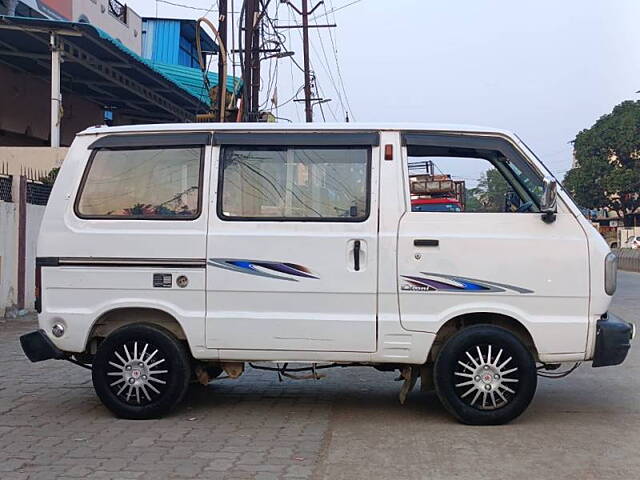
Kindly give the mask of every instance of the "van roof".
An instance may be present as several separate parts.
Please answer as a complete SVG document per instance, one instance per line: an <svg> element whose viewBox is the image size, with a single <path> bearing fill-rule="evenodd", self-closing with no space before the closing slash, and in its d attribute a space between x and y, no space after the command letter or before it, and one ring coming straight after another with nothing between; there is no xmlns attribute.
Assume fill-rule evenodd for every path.
<svg viewBox="0 0 640 480"><path fill-rule="evenodd" d="M119 126L109 127L105 125L101 126L89 127L77 135L153 132L221 131L226 130L257 131L333 131L339 130L414 131L454 132L486 133L499 134L514 137L513 133L507 130L489 127L467 125L415 123L286 123L165 123L161 124L154 124Z"/></svg>

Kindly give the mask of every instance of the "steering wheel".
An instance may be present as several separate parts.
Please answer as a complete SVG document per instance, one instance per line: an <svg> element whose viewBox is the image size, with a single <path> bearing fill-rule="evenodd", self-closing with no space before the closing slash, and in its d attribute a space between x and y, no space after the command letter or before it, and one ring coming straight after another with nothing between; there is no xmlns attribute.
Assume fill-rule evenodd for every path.
<svg viewBox="0 0 640 480"><path fill-rule="evenodd" d="M518 207L516 211L517 213L521 213L529 211L533 205L533 203L532 201L528 201Z"/></svg>

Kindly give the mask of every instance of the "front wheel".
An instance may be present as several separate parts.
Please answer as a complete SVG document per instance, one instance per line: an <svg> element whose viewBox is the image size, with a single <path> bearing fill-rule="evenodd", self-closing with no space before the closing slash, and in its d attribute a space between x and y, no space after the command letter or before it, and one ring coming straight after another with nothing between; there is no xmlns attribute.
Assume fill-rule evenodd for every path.
<svg viewBox="0 0 640 480"><path fill-rule="evenodd" d="M170 333L162 328L147 324L135 324L121 327L109 335L99 346L92 367L92 380L97 394L105 406L119 417L130 419L143 419L156 418L172 410L183 399L188 387L190 376L190 366L187 354L182 344Z"/></svg>
<svg viewBox="0 0 640 480"><path fill-rule="evenodd" d="M440 350L434 366L434 380L437 394L445 408L462 423L476 425L494 425L506 423L517 417L527 408L533 397L537 384L537 375L534 358L518 338L506 329L490 325L477 325L463 329L448 340Z"/></svg>

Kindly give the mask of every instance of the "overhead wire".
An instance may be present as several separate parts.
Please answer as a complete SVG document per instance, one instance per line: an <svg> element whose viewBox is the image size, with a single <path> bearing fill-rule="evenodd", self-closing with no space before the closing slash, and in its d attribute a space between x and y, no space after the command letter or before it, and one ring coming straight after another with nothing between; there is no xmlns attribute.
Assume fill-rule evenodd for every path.
<svg viewBox="0 0 640 480"><path fill-rule="evenodd" d="M332 88L335 92L342 111L355 118L349 102L339 62L337 51L337 39L333 38L333 33L329 32L332 53L335 64L335 75L321 33L317 32L321 50L322 56L315 45L311 44L314 55L329 78ZM273 16L269 14L268 7L271 0L260 0L262 11L258 20L265 20L261 33L262 48L270 44L277 45L286 53L292 52L291 43L291 35L284 35L276 26L279 16L279 3ZM262 88L263 101L258 106L262 108L274 99L274 94L277 90L279 71L278 55L272 56L264 55L261 60L270 59L265 83L261 77L261 87L266 84L266 88ZM293 72L294 66L302 73L304 69L293 56L289 54L290 64L291 90L293 96L284 102L272 102L272 108L276 110L280 107L294 101L299 94L303 87L296 89L296 83ZM238 52L243 78L246 78L242 33L238 34ZM324 5L324 13L311 18L312 21L327 16L362 0L358 0L338 7L329 9ZM313 87L316 91L316 95L325 94L312 67ZM239 13L239 31L241 31L244 16L246 12L244 2ZM300 25L290 9L287 9L289 21L299 27ZM328 103L328 109L334 120L338 119L332 105ZM296 117L300 120L300 113L297 104L294 108ZM322 103L320 103L321 115L326 119ZM302 40L302 35L299 29L297 30ZM170 0L158 0L166 3Z"/></svg>
<svg viewBox="0 0 640 480"><path fill-rule="evenodd" d="M265 17L272 31L271 35L274 40L284 51L280 53L293 53L291 46L291 36L286 36L278 30L275 23L273 22L279 19L279 2L276 8L276 13L273 18L267 13ZM292 55L285 56L290 60L290 71L292 92L294 92L293 96L288 100L282 103L278 103L275 107L276 109L296 99L297 96L303 88L303 85L296 91L294 91L296 82L294 78L293 69L294 65L299 71L304 72L304 68L298 63ZM297 119L300 121L300 113L296 104L294 110ZM291 23L292 19L291 9L287 9L289 23Z"/></svg>
<svg viewBox="0 0 640 480"><path fill-rule="evenodd" d="M264 99L259 105L258 109L262 109L269 105L269 102L272 98L272 94L273 90L277 84L277 75L278 63L277 58L272 55L268 55L267 52L262 52L261 61L269 60L268 67L267 82L264 82L262 75L263 70L261 68L260 90L264 90ZM264 26L260 31L261 41L260 50L267 50L270 44L274 44L278 45L278 41L270 39L273 35ZM265 9L263 17L265 18L269 18L267 11ZM268 8L268 4L263 6L264 9ZM266 90L262 89L265 84L266 86Z"/></svg>
<svg viewBox="0 0 640 480"><path fill-rule="evenodd" d="M351 118L355 120L355 117L351 108L341 71L340 64L338 59L337 38L337 32L335 42L334 39L333 33L331 28L329 28L329 36L331 43L334 55L338 77L344 96L349 114L351 115ZM323 7L327 16L328 14L326 4L323 3ZM333 16L335 24L335 14L334 12ZM332 6L332 0L329 0L331 4ZM331 11L335 12L335 10L335 9Z"/></svg>
<svg viewBox="0 0 640 480"><path fill-rule="evenodd" d="M324 14L320 14L316 16L311 18L310 20L315 20L328 16L328 14L334 13L350 6L358 3L362 1L363 0L354 0L354 1L333 9L328 12Z"/></svg>
<svg viewBox="0 0 640 480"><path fill-rule="evenodd" d="M312 77L314 85L311 87L316 89L316 97L319 98L318 95L318 82L313 65L313 61L309 58L311 78ZM330 75L323 63L321 58L318 52L312 43L310 43L311 48L315 54L321 65L326 72ZM291 18L296 27L301 27L294 15L293 16L289 18ZM300 38L303 42L302 32L301 34L300 28L296 28ZM321 113L324 120L324 114L321 107ZM304 72L304 69L301 70ZM335 119L335 113L334 116Z"/></svg>
<svg viewBox="0 0 640 480"><path fill-rule="evenodd" d="M293 57L291 57L290 67L291 83L292 92L295 84L294 79L293 68L294 64ZM297 121L299 122L301 121L300 112L298 106L295 101L293 106ZM305 86L301 86L294 94L293 99L295 99L300 92ZM291 46L291 34L287 38L289 45L288 51L292 51ZM291 10L287 9L289 21L289 25L292 19Z"/></svg>
<svg viewBox="0 0 640 480"><path fill-rule="evenodd" d="M216 10L211 7L210 8L198 7L168 0L155 0L156 4L161 3L169 5L176 7L182 8L199 11L203 11L210 12ZM240 12L231 10L233 11L231 12L236 14Z"/></svg>
<svg viewBox="0 0 640 480"><path fill-rule="evenodd" d="M326 122L326 119L323 106L323 101L318 101L318 105L320 109L321 115L323 119L324 122ZM313 78L312 83L313 81L313 86L316 94L316 98L322 98L318 90L318 86L316 80L315 82L315 78Z"/></svg>
<svg viewBox="0 0 640 480"><path fill-rule="evenodd" d="M329 77L331 83L338 97L338 100L341 106L343 111L345 111L345 105L340 90L337 86L332 72L330 67L330 63L326 52L323 39L319 28L315 28L318 37L324 59L326 63L326 67L325 70ZM331 30L329 27L329 31Z"/></svg>

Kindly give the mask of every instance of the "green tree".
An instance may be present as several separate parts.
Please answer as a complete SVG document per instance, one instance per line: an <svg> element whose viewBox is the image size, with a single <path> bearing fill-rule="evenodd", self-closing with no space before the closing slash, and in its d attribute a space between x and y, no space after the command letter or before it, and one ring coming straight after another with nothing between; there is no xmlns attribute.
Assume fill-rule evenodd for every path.
<svg viewBox="0 0 640 480"><path fill-rule="evenodd" d="M39 181L43 183L48 185L52 185L54 184L60 169L59 167L53 167L55 168L51 169L47 175L40 178Z"/></svg>
<svg viewBox="0 0 640 480"><path fill-rule="evenodd" d="M465 191L465 211L470 212L483 212L483 207L480 201L482 194L476 186L472 188L467 188Z"/></svg>
<svg viewBox="0 0 640 480"><path fill-rule="evenodd" d="M590 128L579 132L574 141L574 154L577 166L566 173L564 183L579 204L588 208L607 208L616 212L620 218L636 213L640 207L638 195L640 191L640 101L625 101L614 108L611 113L603 116Z"/></svg>
<svg viewBox="0 0 640 480"><path fill-rule="evenodd" d="M504 212L505 196L510 187L498 170L491 168L481 174L477 187L468 189L466 199L466 210L470 212Z"/></svg>

